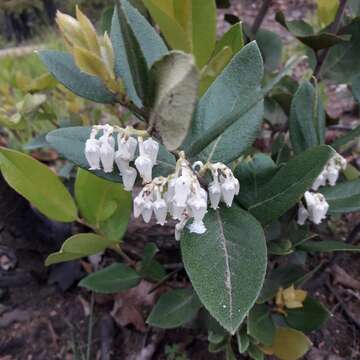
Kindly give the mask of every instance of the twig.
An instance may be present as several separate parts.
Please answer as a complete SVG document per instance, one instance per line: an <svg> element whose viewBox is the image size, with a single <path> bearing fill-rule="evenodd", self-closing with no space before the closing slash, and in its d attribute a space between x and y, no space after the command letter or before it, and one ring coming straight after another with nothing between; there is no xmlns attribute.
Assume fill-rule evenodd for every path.
<svg viewBox="0 0 360 360"><path fill-rule="evenodd" d="M182 267L176 269L171 272L164 277L151 288L148 293L149 294L153 293L156 290L170 278L175 274L182 270L183 269L183 265Z"/></svg>
<svg viewBox="0 0 360 360"><path fill-rule="evenodd" d="M88 334L87 345L86 360L91 360L92 339L93 325L93 317L94 309L95 297L94 292L91 292L90 312L89 322L88 327Z"/></svg>
<svg viewBox="0 0 360 360"><path fill-rule="evenodd" d="M114 323L111 317L107 314L102 317L100 324L101 342L101 360L110 360L111 358L112 349L113 345L114 329Z"/></svg>
<svg viewBox="0 0 360 360"><path fill-rule="evenodd" d="M263 0L263 3L257 15L251 28L251 34L254 39L255 37L257 32L261 26L262 23L272 3L272 0Z"/></svg>
<svg viewBox="0 0 360 360"><path fill-rule="evenodd" d="M330 28L329 32L335 34L338 32L345 10L347 2L347 0L340 0L339 8L338 8L336 16L334 21ZM314 71L314 77L318 79L320 76L321 69L329 53L330 47L319 52L317 58L317 63L316 67Z"/></svg>
<svg viewBox="0 0 360 360"><path fill-rule="evenodd" d="M353 322L356 327L360 330L360 321L357 319L355 317L348 308L342 298L340 294L333 288L329 282L328 280L325 285L330 292L334 295L337 301L341 307L348 319Z"/></svg>

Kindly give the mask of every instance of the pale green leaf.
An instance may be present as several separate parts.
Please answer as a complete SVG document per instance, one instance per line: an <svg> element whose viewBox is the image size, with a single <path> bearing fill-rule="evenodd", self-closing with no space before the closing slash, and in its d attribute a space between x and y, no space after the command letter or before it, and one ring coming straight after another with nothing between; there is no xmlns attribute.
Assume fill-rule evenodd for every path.
<svg viewBox="0 0 360 360"><path fill-rule="evenodd" d="M75 186L75 197L80 211L82 215L88 223L96 227L107 236L107 239L116 241L120 240L125 232L130 218L132 204L131 193L125 191L121 185L98 177L85 170L79 169L77 175Z"/></svg>
<svg viewBox="0 0 360 360"><path fill-rule="evenodd" d="M33 158L25 154L13 150L0 147L0 169L3 176L9 185L23 196L41 212L50 219L63 222L73 222L77 217L77 208L70 194L57 176L49 168Z"/></svg>
<svg viewBox="0 0 360 360"><path fill-rule="evenodd" d="M97 254L103 251L108 247L113 245L113 243L102 237L98 235L91 233L84 233L82 234L77 234L69 238L64 242L59 251L51 254L46 258L45 265L48 266L57 263L70 261L82 258L88 256Z"/></svg>

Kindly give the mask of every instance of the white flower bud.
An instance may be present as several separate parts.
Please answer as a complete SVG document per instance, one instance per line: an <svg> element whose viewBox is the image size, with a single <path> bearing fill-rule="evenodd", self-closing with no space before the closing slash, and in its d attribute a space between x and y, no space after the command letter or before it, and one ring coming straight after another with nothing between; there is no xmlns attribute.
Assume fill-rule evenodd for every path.
<svg viewBox="0 0 360 360"><path fill-rule="evenodd" d="M145 201L145 203L142 212L142 216L145 223L149 223L149 222L151 219L153 211L153 205L151 201Z"/></svg>
<svg viewBox="0 0 360 360"><path fill-rule="evenodd" d="M231 207L236 191L236 184L230 179L226 178L224 182L221 185L222 197L224 202L226 203L227 207Z"/></svg>
<svg viewBox="0 0 360 360"><path fill-rule="evenodd" d="M114 146L111 145L111 141L102 140L100 139L101 143L100 152L100 157L103 168L105 173L109 173L113 171L114 158L115 154Z"/></svg>
<svg viewBox="0 0 360 360"><path fill-rule="evenodd" d="M139 156L135 161L135 165L140 175L143 179L145 183L151 182L152 178L152 169L153 165L150 159L151 158L149 158L145 156Z"/></svg>
<svg viewBox="0 0 360 360"><path fill-rule="evenodd" d="M145 154L149 157L152 162L153 165L157 164L156 163L159 150L159 145L156 141L151 138L150 138L143 142L143 150Z"/></svg>
<svg viewBox="0 0 360 360"><path fill-rule="evenodd" d="M128 169L124 170L122 173L122 178L124 186L124 189L127 191L132 191L134 185L136 180L137 175L137 171L133 168L132 167L128 167Z"/></svg>
<svg viewBox="0 0 360 360"><path fill-rule="evenodd" d="M158 224L163 225L165 224L167 215L167 205L164 199L158 199L153 203L153 207L156 219Z"/></svg>
<svg viewBox="0 0 360 360"><path fill-rule="evenodd" d="M193 223L188 226L189 231L192 233L200 234L204 234L206 231L207 230L203 222L201 221L196 221L196 219Z"/></svg>
<svg viewBox="0 0 360 360"><path fill-rule="evenodd" d="M308 211L305 208L301 202L299 205L298 212L297 223L300 225L304 225L309 215Z"/></svg>
<svg viewBox="0 0 360 360"><path fill-rule="evenodd" d="M221 188L218 182L217 181L215 182L210 183L208 191L209 191L210 202L211 204L211 208L215 210L217 209L221 199Z"/></svg>
<svg viewBox="0 0 360 360"><path fill-rule="evenodd" d="M100 141L94 138L91 138L86 141L85 148L85 156L90 166L90 170L99 170L100 168Z"/></svg>

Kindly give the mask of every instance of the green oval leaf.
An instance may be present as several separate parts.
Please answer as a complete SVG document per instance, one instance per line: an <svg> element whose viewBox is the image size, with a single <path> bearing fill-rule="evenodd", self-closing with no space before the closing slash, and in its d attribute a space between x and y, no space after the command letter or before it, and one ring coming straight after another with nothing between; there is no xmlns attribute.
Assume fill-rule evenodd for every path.
<svg viewBox="0 0 360 360"><path fill-rule="evenodd" d="M201 307L201 304L197 296L192 289L177 289L168 292L162 295L151 312L147 320L149 325L165 329L175 328L183 325L192 320L196 315Z"/></svg>
<svg viewBox="0 0 360 360"><path fill-rule="evenodd" d="M104 233L109 240L117 241L121 239L125 232L131 215L132 201L130 192L126 192L120 184L108 181L100 178L87 171L79 169L75 184L75 197L81 213L88 223L97 227L100 231Z"/></svg>
<svg viewBox="0 0 360 360"><path fill-rule="evenodd" d="M39 56L46 66L49 72L61 83L72 92L81 97L100 103L116 103L116 96L110 92L99 78L87 74L81 71L76 65L71 55L67 53L58 51L40 51Z"/></svg>
<svg viewBox="0 0 360 360"><path fill-rule="evenodd" d="M27 155L16 151L0 147L0 169L7 183L37 208L41 212L50 219L63 222L73 222L77 217L77 208L69 192L58 178L49 168L38 161Z"/></svg>
<svg viewBox="0 0 360 360"><path fill-rule="evenodd" d="M176 150L183 142L188 132L196 103L199 80L199 75L192 56L178 51L173 51L166 55L161 59L155 63L151 69L152 85L154 96L154 104L151 112L150 123L154 124L161 137L166 148L171 151Z"/></svg>
<svg viewBox="0 0 360 360"><path fill-rule="evenodd" d="M255 302L263 283L267 263L265 237L260 224L247 212L236 206L229 208L223 208L218 211L210 211L205 218L206 233L202 235L196 235L186 232L181 241L181 248L184 265L196 292L204 305L210 313L225 329L234 334Z"/></svg>
<svg viewBox="0 0 360 360"><path fill-rule="evenodd" d="M268 306L264 304L256 304L250 311L247 320L247 331L249 335L258 341L262 344L269 346L273 344L274 339L276 330L275 325L271 317L270 311Z"/></svg>
<svg viewBox="0 0 360 360"><path fill-rule="evenodd" d="M338 44L330 48L328 55L325 60L321 69L321 77L330 79L339 83L347 83L351 82L352 78L360 73L360 62L354 61L352 60L360 57L360 46L358 46L360 39L360 18L356 16L349 25L346 26L339 31L339 35L350 35L351 37L350 41Z"/></svg>
<svg viewBox="0 0 360 360"><path fill-rule="evenodd" d="M79 282L79 286L83 287L96 292L101 293L108 294L121 292L129 289L134 287L138 285L141 279L139 275L136 271L122 263L115 263L95 273L89 275Z"/></svg>
<svg viewBox="0 0 360 360"><path fill-rule="evenodd" d="M275 220L298 202L303 195L305 191L309 189L328 161L334 152L330 146L321 145L307 150L291 160L276 173L271 180L266 183L258 192L258 199L257 203L249 207L249 211L259 220L265 224Z"/></svg>
<svg viewBox="0 0 360 360"><path fill-rule="evenodd" d="M330 315L329 311L321 304L317 300L307 297L304 302L302 308L294 309L290 309L286 310L287 315L285 316L285 320L288 325L293 328L305 332L309 332L320 329L325 323L328 319Z"/></svg>
<svg viewBox="0 0 360 360"><path fill-rule="evenodd" d="M234 57L210 87L201 99L199 103L193 120L191 129L184 145L185 150L196 138L201 138L203 134L227 114L230 114L235 108L243 108L252 103L261 91L261 83L263 75L263 65L261 55L258 47L256 43L252 42L241 49ZM263 98L249 111L242 116L219 137L196 157L206 161L211 153L213 162L220 161L226 163L237 158L255 140L261 125L263 114Z"/></svg>
<svg viewBox="0 0 360 360"><path fill-rule="evenodd" d="M329 213L335 214L336 213L342 213L355 212L360 210L360 178L355 180L346 182L339 183L332 187L328 187L320 188L319 190L325 197L330 206Z"/></svg>
<svg viewBox="0 0 360 360"><path fill-rule="evenodd" d="M113 243L102 237L98 235L91 233L84 233L82 234L77 234L67 239L63 244L61 248L58 252L53 253L48 256L45 262L45 265L48 266L56 263L65 262L82 258L83 257L93 255L103 251L109 246L113 246Z"/></svg>

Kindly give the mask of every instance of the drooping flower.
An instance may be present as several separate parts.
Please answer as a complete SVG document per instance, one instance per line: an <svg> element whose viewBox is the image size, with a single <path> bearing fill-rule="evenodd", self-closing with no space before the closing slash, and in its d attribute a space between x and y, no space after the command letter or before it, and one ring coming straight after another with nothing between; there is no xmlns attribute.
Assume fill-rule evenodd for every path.
<svg viewBox="0 0 360 360"><path fill-rule="evenodd" d="M127 169L122 172L122 178L124 186L124 189L127 191L132 191L133 188L136 180L137 175L137 171L133 168L132 167L128 167Z"/></svg>
<svg viewBox="0 0 360 360"><path fill-rule="evenodd" d="M323 170L319 175L314 182L312 186L312 190L316 191L322 186L326 186L328 182L329 186L335 186L340 174L340 171L346 169L347 163L346 159L336 152L335 154L328 162L325 166Z"/></svg>
<svg viewBox="0 0 360 360"><path fill-rule="evenodd" d="M115 155L115 141L112 135L113 131L113 127L107 126L109 127L104 127L104 134L100 137L99 142L100 140L100 155L101 163L103 167L105 173L109 173L113 171L113 167Z"/></svg>
<svg viewBox="0 0 360 360"><path fill-rule="evenodd" d="M312 193L308 191L306 192L305 192L304 196L306 203L309 219L311 221L316 224L320 224L323 219L325 219L329 208L329 205L326 200L323 194L319 193Z"/></svg>

